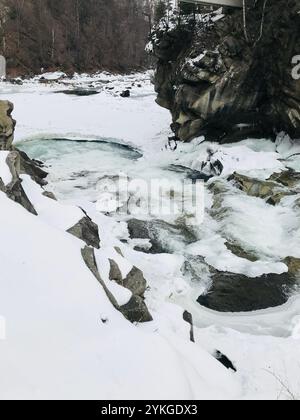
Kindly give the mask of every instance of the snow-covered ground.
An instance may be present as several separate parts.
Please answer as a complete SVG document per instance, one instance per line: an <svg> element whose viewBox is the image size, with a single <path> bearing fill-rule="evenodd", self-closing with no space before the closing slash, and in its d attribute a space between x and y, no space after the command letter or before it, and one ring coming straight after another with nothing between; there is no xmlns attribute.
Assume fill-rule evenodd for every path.
<svg viewBox="0 0 300 420"><path fill-rule="evenodd" d="M156 105L149 74L137 74L124 77L106 74L76 76L73 80L64 79L56 83L57 74L44 76L55 81L49 84L39 83L38 78L25 82L22 86L0 83L0 99L8 99L15 104L14 117L17 121L15 144L23 149L32 157L45 161L49 172L49 188L60 199L57 203L41 195L41 190L28 177L24 176L23 187L40 214L36 218L1 194L0 253L1 274L0 315L6 319L6 340L0 341L0 398L184 399L288 399L300 397L300 299L296 293L283 307L245 314L221 314L202 307L195 301L207 286L208 279L203 271L203 280L196 284L183 275L182 267L186 258L198 255L217 269L254 277L267 273L284 273L288 269L283 261L287 256L300 258L299 210L293 207L289 196L276 207L267 205L263 200L248 196L232 187L224 178L235 172L264 180L274 173L284 170L286 163L281 160L299 152L300 147L286 139L275 144L268 140L246 140L238 144L222 146L205 143L198 139L189 144L181 144L173 151L166 147L170 120L169 113ZM160 238L167 243L169 253L155 255L136 251L128 237L126 217L114 212L109 215L99 211L97 203L103 192L99 183L103 178L122 174L146 180L167 178L181 184L184 174L171 165L198 170L207 158L208 149L216 151L214 156L224 164L223 174L218 179L226 189L223 199L228 212L219 221L212 216L213 195L205 188L205 217L202 224L192 227L196 240L188 244L179 236ZM101 249L97 255L104 279L108 259L117 247L121 249L126 261L125 267L134 265L143 270L149 286L146 301L154 320L148 324L131 325L110 304L104 292L85 266L80 255L82 242L64 232L79 220L81 213L78 206L85 209L100 228ZM224 244L229 237L260 256L254 263L231 253ZM223 352L236 365L237 373L227 370L212 356L216 350ZM194 315L196 344L189 342L189 325L183 321L183 310L188 310ZM61 91L75 88L95 89L100 93L90 96L67 95ZM6 184L10 180L5 161L8 153L0 152L0 176ZM289 166L299 170L299 157L289 158ZM121 289L114 291L122 302L129 298ZM131 86L131 98L121 98L119 94ZM173 217L163 216L165 222L174 222ZM142 200L146 193L139 191Z"/></svg>

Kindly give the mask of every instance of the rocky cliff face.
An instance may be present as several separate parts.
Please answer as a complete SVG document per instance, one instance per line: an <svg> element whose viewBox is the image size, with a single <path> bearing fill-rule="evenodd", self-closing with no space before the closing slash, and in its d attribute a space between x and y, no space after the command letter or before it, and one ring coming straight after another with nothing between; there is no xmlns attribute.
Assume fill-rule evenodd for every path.
<svg viewBox="0 0 300 420"><path fill-rule="evenodd" d="M152 35L152 50L157 60L157 70L155 78L155 85L158 96L157 102L171 111L173 120L172 128L178 138L186 142L203 133L207 138L223 142L235 140L248 136L261 137L272 136L280 131L284 131L294 138L300 136L300 82L297 78L293 58L300 54L300 0L285 1L281 0L248 0L245 21L242 10L233 10L222 16L215 14L204 17L200 15L186 17L175 15L168 20L162 22Z"/></svg>
<svg viewBox="0 0 300 420"><path fill-rule="evenodd" d="M12 119L11 114L13 110L13 104L7 101L0 101L0 150L8 150L11 146L12 144L15 125L15 121Z"/></svg>

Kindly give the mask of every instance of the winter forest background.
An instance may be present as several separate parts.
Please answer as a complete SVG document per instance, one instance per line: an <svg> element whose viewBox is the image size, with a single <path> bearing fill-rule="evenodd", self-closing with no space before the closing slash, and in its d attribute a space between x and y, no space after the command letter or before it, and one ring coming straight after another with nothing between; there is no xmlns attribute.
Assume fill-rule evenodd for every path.
<svg viewBox="0 0 300 420"><path fill-rule="evenodd" d="M78 71L91 71L101 69L124 72L144 68L149 63L144 50L155 13L154 6L155 0L0 0L0 53L7 58L9 75L16 75L40 72L41 68L49 70L59 68L67 72Z"/></svg>

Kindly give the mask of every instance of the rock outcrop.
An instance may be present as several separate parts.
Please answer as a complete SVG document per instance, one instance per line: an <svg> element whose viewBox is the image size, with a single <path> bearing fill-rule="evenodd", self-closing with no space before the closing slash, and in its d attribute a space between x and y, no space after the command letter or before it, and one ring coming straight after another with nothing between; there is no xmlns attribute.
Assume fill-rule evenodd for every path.
<svg viewBox="0 0 300 420"><path fill-rule="evenodd" d="M47 174L35 165L28 157L25 153L20 152L12 146L16 121L12 118L13 104L7 101L0 101L0 152L8 152L6 159L6 164L10 173L11 177L10 181L6 183L3 179L0 178L0 191L4 192L10 199L23 206L26 210L35 215L38 215L34 207L28 198L22 186L22 180L20 176L22 174L28 174L33 177L36 181L39 180L42 184L42 179L46 177Z"/></svg>
<svg viewBox="0 0 300 420"><path fill-rule="evenodd" d="M285 304L294 293L298 290L300 285L298 273L294 275L290 273L276 274L269 274L254 278L251 278L238 274L216 271L212 276L212 285L207 294L199 297L198 302L209 309L221 312L248 312L266 309L279 306Z"/></svg>
<svg viewBox="0 0 300 420"><path fill-rule="evenodd" d="M265 181L248 177L237 173L234 173L228 180L233 182L236 187L250 196L260 198L266 200L267 203L273 205L279 204L282 199L286 197L298 194L298 189L293 190L292 188L289 188L280 182L281 176L272 176L270 180ZM293 174L292 170L289 178L292 185ZM296 171L294 176L300 175ZM282 176L283 178L285 173L283 173ZM294 183L293 186L297 186Z"/></svg>
<svg viewBox="0 0 300 420"><path fill-rule="evenodd" d="M93 222L91 218L86 214L86 216L81 219L78 223L67 231L69 233L78 238L82 240L89 246L91 246L97 249L101 248L100 247L100 243L99 230L97 224Z"/></svg>
<svg viewBox="0 0 300 420"><path fill-rule="evenodd" d="M148 252L152 254L157 254L173 252L174 250L171 243L170 238L176 241L185 243L187 245L195 241L197 237L183 224L171 224L161 220L155 220L147 221L135 219L130 219L127 223L130 239L137 240L149 241L149 247L141 246L136 246L135 249L139 251Z"/></svg>
<svg viewBox="0 0 300 420"><path fill-rule="evenodd" d="M20 173L29 175L33 180L41 186L43 186L47 185L46 176L47 178L48 174L43 168L43 163L36 160L30 159L25 152L18 150L20 157Z"/></svg>
<svg viewBox="0 0 300 420"><path fill-rule="evenodd" d="M139 323L152 321L152 317L145 303L143 296L137 294L133 294L130 300L124 305L120 306L117 301L117 300L111 292L101 277L98 268L95 256L95 252L93 248L86 246L82 251L82 256L85 263L90 270L103 288L108 298L113 306L124 315L125 318L132 322L137 322ZM121 271L117 268L118 273ZM115 262L115 270L117 266ZM116 272L114 270L114 275Z"/></svg>
<svg viewBox="0 0 300 420"><path fill-rule="evenodd" d="M28 198L22 186L22 181L20 177L20 161L21 161L19 153L16 151L12 151L7 155L6 163L8 167L11 174L11 181L6 185L0 177L0 191L4 192L10 199L23 206L26 210L35 215L38 215L34 207Z"/></svg>
<svg viewBox="0 0 300 420"><path fill-rule="evenodd" d="M15 122L12 118L11 116L13 109L13 104L7 101L0 101L0 151L7 150L9 150L12 145L15 126Z"/></svg>
<svg viewBox="0 0 300 420"><path fill-rule="evenodd" d="M300 20L298 0L282 1L246 0L247 5L245 25L242 10L234 10L223 16L213 14L204 18L175 15L168 20L163 21L153 32L151 50L157 59L157 69L155 77L155 87L158 94L157 103L171 111L173 120L172 128L177 138L185 142L203 134L208 139L222 142L238 140L249 136L257 138L271 136L280 131L284 131L294 138L300 137L300 82L297 76L295 57L300 54Z"/></svg>
<svg viewBox="0 0 300 420"><path fill-rule="evenodd" d="M147 288L147 282L145 279L142 271L136 267L133 267L131 271L124 278L118 265L114 260L110 260L110 272L109 276L110 280L115 281L120 285L130 290L133 294L144 298L144 295Z"/></svg>

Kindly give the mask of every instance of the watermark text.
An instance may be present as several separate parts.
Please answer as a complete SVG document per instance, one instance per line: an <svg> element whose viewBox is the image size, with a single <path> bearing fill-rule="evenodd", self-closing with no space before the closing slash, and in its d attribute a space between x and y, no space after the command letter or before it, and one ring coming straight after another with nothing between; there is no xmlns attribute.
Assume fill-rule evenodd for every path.
<svg viewBox="0 0 300 420"><path fill-rule="evenodd" d="M190 224L202 224L204 216L204 183L201 181L183 180L179 182L178 179L153 179L147 180L140 178L133 179L123 175L112 178L107 177L101 180L97 185L98 193L97 209L101 212L106 213L117 213L136 217L175 218L183 217L188 220Z"/></svg>
<svg viewBox="0 0 300 420"><path fill-rule="evenodd" d="M294 67L292 69L292 78L295 80L300 80L300 55L297 55L292 58L292 65L294 65Z"/></svg>

